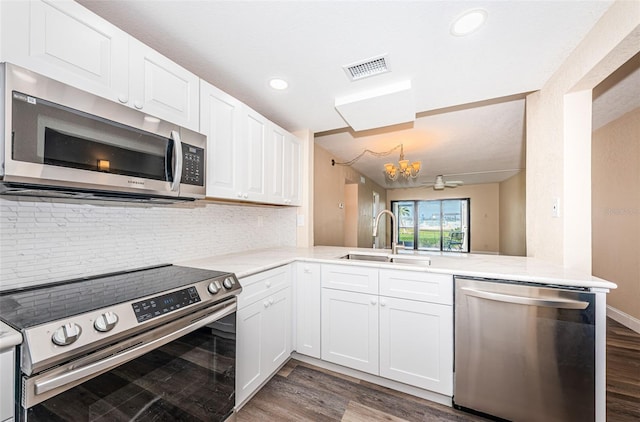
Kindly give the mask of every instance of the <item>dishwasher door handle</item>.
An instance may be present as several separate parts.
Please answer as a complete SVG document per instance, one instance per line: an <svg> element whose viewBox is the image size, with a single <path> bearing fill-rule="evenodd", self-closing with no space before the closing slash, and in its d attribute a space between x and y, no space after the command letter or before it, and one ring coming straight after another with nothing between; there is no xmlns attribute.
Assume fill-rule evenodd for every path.
<svg viewBox="0 0 640 422"><path fill-rule="evenodd" d="M521 296L499 293L491 292L465 287L461 287L461 289L466 295L494 301L526 305L545 307L563 309L570 309L581 310L585 309L589 306L589 302L559 298L540 298Z"/></svg>

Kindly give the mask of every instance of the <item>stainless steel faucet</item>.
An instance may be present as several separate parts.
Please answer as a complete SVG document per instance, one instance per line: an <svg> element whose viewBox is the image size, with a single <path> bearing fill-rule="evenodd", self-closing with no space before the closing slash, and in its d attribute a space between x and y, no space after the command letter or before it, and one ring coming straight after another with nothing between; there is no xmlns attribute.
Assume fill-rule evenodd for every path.
<svg viewBox="0 0 640 422"><path fill-rule="evenodd" d="M373 236L374 238L378 236L378 228L379 222L383 214L387 214L390 216L392 225L394 230L393 235L397 236L399 232L398 231L399 226L397 220L395 216L391 211L384 209L378 213L375 219L373 227ZM392 254L397 254L398 248L404 248L404 245L398 245L394 240L392 235L392 239L391 246Z"/></svg>

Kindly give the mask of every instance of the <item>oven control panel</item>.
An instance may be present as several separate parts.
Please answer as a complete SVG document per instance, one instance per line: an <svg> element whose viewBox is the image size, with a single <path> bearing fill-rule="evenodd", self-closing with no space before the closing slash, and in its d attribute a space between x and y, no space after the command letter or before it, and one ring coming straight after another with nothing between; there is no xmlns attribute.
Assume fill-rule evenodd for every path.
<svg viewBox="0 0 640 422"><path fill-rule="evenodd" d="M168 313L181 308L202 301L195 287L189 287L184 289L146 299L132 304L132 307L138 323L140 323Z"/></svg>

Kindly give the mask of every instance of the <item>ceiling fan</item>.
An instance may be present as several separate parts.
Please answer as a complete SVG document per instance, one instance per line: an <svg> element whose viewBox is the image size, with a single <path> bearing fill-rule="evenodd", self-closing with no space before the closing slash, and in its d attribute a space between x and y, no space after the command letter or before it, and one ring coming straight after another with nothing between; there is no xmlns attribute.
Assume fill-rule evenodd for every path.
<svg viewBox="0 0 640 422"><path fill-rule="evenodd" d="M443 177L443 175L437 175L435 179L434 183L429 183L422 186L433 186L434 191L435 190L442 190L446 188L454 188L460 186L464 184L464 182L460 180L454 181L445 181Z"/></svg>

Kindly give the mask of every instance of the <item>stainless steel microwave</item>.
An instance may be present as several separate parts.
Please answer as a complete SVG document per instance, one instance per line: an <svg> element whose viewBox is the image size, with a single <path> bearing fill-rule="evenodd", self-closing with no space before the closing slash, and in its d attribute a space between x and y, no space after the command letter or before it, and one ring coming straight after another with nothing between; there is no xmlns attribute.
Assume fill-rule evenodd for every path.
<svg viewBox="0 0 640 422"><path fill-rule="evenodd" d="M2 84L2 103L0 111L4 118L0 125L2 136L0 147L0 193L4 194L136 200L191 200L205 197L206 136L141 112L72 87L9 63L0 64Z"/></svg>

